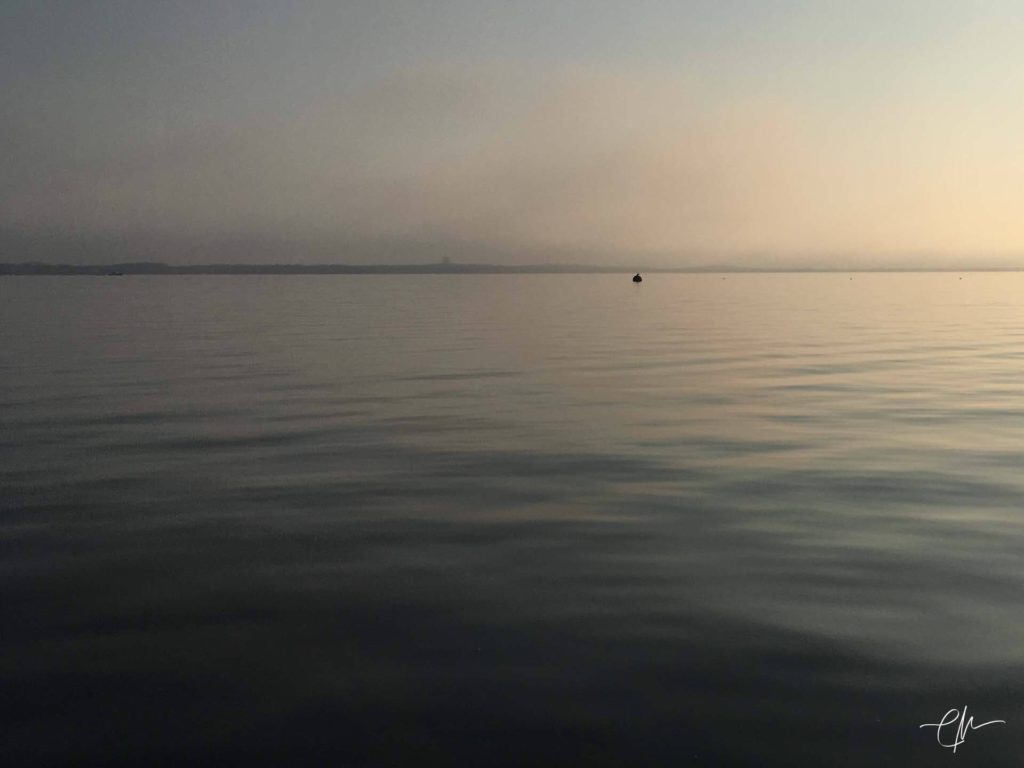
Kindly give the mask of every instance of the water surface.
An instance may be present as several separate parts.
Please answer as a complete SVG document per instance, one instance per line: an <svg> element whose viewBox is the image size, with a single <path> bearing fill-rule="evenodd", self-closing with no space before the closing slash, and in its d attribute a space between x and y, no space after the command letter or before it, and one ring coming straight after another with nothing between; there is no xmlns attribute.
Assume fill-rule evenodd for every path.
<svg viewBox="0 0 1024 768"><path fill-rule="evenodd" d="M650 765L937 765L1017 765L1024 756L1024 274L649 275L641 286L615 275L8 278L0 281L0 659L4 682L1 741L11 764ZM1008 721L970 734L954 756L918 726L966 704L978 720Z"/></svg>

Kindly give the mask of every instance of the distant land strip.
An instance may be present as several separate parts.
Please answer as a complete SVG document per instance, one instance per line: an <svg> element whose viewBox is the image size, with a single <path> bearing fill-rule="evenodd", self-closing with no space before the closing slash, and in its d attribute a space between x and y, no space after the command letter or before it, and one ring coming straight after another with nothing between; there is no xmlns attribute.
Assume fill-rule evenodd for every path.
<svg viewBox="0 0 1024 768"><path fill-rule="evenodd" d="M675 267L615 266L559 264L510 265L461 263L393 264L381 265L321 264L211 264L177 265L155 262L136 262L93 265L56 264L39 262L7 263L0 262L0 276L55 276L68 275L91 276L140 275L316 275L435 274L602 274L663 273L710 274L733 273L874 273L897 272L1015 272L1024 270L1018 266L943 265L939 266L791 266L760 267L721 265Z"/></svg>

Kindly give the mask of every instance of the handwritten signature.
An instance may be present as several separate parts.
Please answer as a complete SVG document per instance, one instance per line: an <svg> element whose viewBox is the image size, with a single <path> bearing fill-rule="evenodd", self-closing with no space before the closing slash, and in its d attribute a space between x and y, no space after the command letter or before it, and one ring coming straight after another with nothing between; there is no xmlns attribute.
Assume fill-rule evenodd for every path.
<svg viewBox="0 0 1024 768"><path fill-rule="evenodd" d="M936 728L936 739L940 746L952 749L955 754L958 747L965 742L967 733L971 730L976 730L994 724L1005 724L1005 720L993 720L979 724L974 724L974 717L967 718L967 705L961 711L954 708L949 710L938 723L921 724L918 728L925 728L932 727ZM955 735L951 743L943 742L943 728L956 725Z"/></svg>

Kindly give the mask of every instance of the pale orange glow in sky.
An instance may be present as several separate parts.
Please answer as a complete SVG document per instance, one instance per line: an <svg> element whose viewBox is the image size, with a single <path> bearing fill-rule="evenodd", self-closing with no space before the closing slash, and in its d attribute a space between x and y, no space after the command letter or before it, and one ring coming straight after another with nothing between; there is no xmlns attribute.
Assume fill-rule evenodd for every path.
<svg viewBox="0 0 1024 768"><path fill-rule="evenodd" d="M418 260L425 252L488 261L621 261L625 256L673 266L719 260L743 263L972 259L1013 263L1024 258L1024 143L1023 10L1013 3L869 2L842 8L803 2L639 5L628 12L619 3L477 4L447 0L425 16L415 5L305 2L284 10L266 3L185 4L152 20L127 3L120 15L96 10L45 14L16 2L5 30L5 85L12 117L1 130L15 160L0 188L0 238L44 249L93 238L145 244L143 254L168 260L215 259L218 243L237 240L255 260Z"/></svg>

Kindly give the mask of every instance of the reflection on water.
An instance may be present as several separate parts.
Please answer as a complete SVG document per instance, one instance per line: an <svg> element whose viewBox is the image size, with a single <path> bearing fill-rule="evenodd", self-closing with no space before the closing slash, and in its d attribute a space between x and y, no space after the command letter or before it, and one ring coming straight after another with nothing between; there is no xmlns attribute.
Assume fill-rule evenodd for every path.
<svg viewBox="0 0 1024 768"><path fill-rule="evenodd" d="M1024 274L650 276L637 286L627 276L486 276L11 278L0 281L0 427L2 743L15 762L42 764L192 764L475 765L600 764L933 765L952 757L918 726L966 704L978 719L1008 722L969 735L954 758L962 765L1017 765L1024 731L1024 523Z"/></svg>

